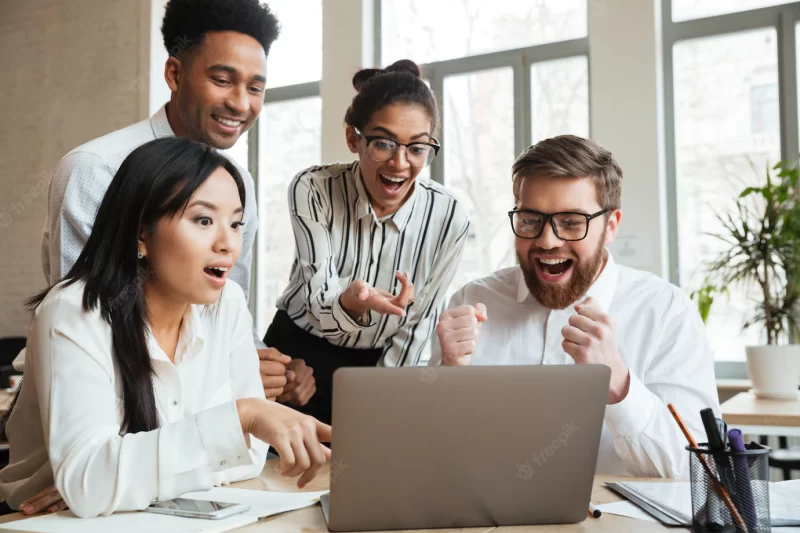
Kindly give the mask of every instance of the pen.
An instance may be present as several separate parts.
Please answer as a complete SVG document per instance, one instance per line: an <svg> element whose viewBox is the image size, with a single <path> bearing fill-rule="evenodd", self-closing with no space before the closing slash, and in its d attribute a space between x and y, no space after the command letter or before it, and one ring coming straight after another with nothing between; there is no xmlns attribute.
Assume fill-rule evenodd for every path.
<svg viewBox="0 0 800 533"><path fill-rule="evenodd" d="M707 435L708 448L712 453L720 477L727 490L734 491L734 480L733 473L727 460L724 456L717 455L717 452L725 452L725 441L727 437L720 434L720 421L715 416L711 408L705 408L700 411L700 415Z"/></svg>
<svg viewBox="0 0 800 533"><path fill-rule="evenodd" d="M713 473L706 459L703 455L697 454L699 459L714 487L721 497L730 511L737 525L744 533L748 532L747 526L732 501L728 493L717 478ZM698 445L688 428L685 425L674 405L670 403L667 407L689 443L691 448L699 449Z"/></svg>
<svg viewBox="0 0 800 533"><path fill-rule="evenodd" d="M738 502L746 520L748 527L756 528L758 524L758 519L753 498L752 491L750 473L748 460L746 456L734 456L734 471L736 479L736 493L735 497ZM745 448L742 433L739 429L731 429L728 433L731 450L735 452L744 452Z"/></svg>
<svg viewBox="0 0 800 533"><path fill-rule="evenodd" d="M600 510L599 510L590 502L589 501L588 515L594 518L599 518L602 514Z"/></svg>

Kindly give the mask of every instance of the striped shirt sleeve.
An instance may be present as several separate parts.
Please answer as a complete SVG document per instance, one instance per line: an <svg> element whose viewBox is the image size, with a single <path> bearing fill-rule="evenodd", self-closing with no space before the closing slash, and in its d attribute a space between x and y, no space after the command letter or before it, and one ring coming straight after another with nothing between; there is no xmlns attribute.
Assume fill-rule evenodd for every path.
<svg viewBox="0 0 800 533"><path fill-rule="evenodd" d="M310 315L309 322L319 324L319 331L328 339L340 339L372 325L361 325L354 321L343 309L340 302L340 296L347 286L340 280L336 265L336 256L334 252L331 233L326 223L328 206L324 199L328 196L318 193L309 174L301 173L292 182L289 188L289 201L291 213L291 220L296 243L296 266L302 278L304 298L308 305L306 311Z"/></svg>

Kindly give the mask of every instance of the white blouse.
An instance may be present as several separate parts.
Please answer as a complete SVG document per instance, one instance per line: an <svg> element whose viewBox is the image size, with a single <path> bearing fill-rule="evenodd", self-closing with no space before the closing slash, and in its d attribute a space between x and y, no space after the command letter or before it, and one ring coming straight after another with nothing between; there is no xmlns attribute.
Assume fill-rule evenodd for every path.
<svg viewBox="0 0 800 533"><path fill-rule="evenodd" d="M257 476L264 466L268 445L251 437L249 450L235 408L236 398L263 397L257 353L253 342L251 319L241 287L229 279L216 308L190 305L184 318L173 364L149 333L147 340L155 374L153 380L160 428L146 432L122 435L123 407L121 379L112 355L112 331L97 309L87 313L82 310L83 283L57 285L37 308L28 336L28 351L21 394L8 422L7 431L11 451L10 464L0 472L0 492L12 508L54 483L71 510L78 516L87 517L146 508L152 501L170 499L185 493Z"/></svg>

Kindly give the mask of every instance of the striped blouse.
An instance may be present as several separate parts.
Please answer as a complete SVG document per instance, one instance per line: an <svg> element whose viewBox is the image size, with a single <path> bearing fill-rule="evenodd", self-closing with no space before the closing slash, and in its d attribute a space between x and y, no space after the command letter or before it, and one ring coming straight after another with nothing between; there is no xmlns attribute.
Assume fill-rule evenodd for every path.
<svg viewBox="0 0 800 533"><path fill-rule="evenodd" d="M351 163L312 167L298 174L289 185L289 203L296 248L289 285L276 304L278 308L285 311L299 327L338 346L363 349L383 348L383 356L378 364L384 366L416 366L437 323L447 290L456 272L468 234L469 220L464 206L440 184L418 177L412 194L397 212L381 219L376 218L360 175L358 161ZM416 291L405 317L370 312L369 324L361 326L341 308L339 297L353 280L364 280L372 286L397 294L401 285L395 278L395 271L409 272Z"/></svg>

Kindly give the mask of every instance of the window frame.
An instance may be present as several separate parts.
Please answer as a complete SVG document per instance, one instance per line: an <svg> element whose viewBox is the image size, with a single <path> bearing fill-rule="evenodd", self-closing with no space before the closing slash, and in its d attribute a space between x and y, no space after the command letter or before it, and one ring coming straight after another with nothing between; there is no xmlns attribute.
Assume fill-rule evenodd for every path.
<svg viewBox="0 0 800 533"><path fill-rule="evenodd" d="M321 80L265 89L263 104L283 103L307 98L320 97ZM259 150L259 135L260 127L258 118L248 131L248 169L254 181L254 192L257 198L259 197L260 183L261 177L259 172L261 157ZM249 301L249 309L254 320L260 316L260 312L265 304L252 295L258 295L259 281L258 275L260 263L259 253L262 228L258 227L256 235L251 266L251 297Z"/></svg>
<svg viewBox="0 0 800 533"><path fill-rule="evenodd" d="M514 104L514 153L519 154L532 144L532 102L531 69L534 64L556 60L584 57L589 60L589 28L585 37L536 45L514 49L480 54L422 64L420 65L424 79L430 80L430 86L439 103L444 102L444 80L448 77L507 67L513 68ZM374 65L382 65L382 0L373 0ZM431 165L431 179L444 185L444 157L436 157ZM591 72L588 73L589 95L591 95ZM441 105L441 124L444 125L444 109ZM589 131L591 136L592 127L590 111L589 122Z"/></svg>
<svg viewBox="0 0 800 533"><path fill-rule="evenodd" d="M677 151L675 133L674 64L673 60L674 46L683 41L731 34L762 29L775 29L777 36L778 94L781 158L785 160L797 160L799 152L797 73L796 26L800 21L800 2L796 2L676 22L672 20L672 0L661 0L663 81L667 217L669 281L681 287L680 271L677 168ZM747 378L746 362L730 361L715 361L717 379Z"/></svg>

